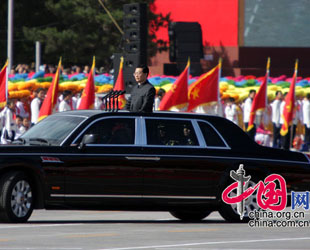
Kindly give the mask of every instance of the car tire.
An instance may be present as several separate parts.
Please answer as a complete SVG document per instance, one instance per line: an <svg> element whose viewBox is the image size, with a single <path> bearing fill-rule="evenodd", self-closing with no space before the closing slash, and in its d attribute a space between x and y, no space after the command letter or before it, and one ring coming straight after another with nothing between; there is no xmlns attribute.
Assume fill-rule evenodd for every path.
<svg viewBox="0 0 310 250"><path fill-rule="evenodd" d="M9 172L1 178L0 183L0 188L1 192L0 197L0 221L8 223L20 223L25 222L28 220L32 213L34 205L33 190L33 186L29 178L22 172Z"/></svg>
<svg viewBox="0 0 310 250"><path fill-rule="evenodd" d="M170 214L174 216L176 218L183 221L190 222L195 222L200 221L207 217L212 211L170 211Z"/></svg>
<svg viewBox="0 0 310 250"><path fill-rule="evenodd" d="M219 211L220 214L226 221L236 223L245 223L249 222L250 218L249 217L249 212L256 210L260 210L259 205L258 207L256 196L257 190L255 190L255 192L249 197L245 200L245 204L244 209L245 207L245 213L242 220L241 220L240 216L237 211L237 204L227 204L222 201L221 204ZM244 191L245 190L249 187L253 187L258 183L256 182L256 177L255 180L249 180L245 185ZM236 196L237 194L236 190L235 190L229 194L232 196ZM230 182L227 186L231 184Z"/></svg>

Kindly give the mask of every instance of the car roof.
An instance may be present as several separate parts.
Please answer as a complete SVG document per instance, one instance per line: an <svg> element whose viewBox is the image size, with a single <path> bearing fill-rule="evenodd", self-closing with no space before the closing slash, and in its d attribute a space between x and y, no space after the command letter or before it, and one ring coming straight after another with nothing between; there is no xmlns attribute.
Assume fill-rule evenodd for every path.
<svg viewBox="0 0 310 250"><path fill-rule="evenodd" d="M190 118L199 119L199 117L216 117L218 116L214 116L205 114L201 114L184 112L162 111L157 111L149 113L145 113L131 112L124 110L120 110L116 112L107 111L101 110L75 110L73 111L68 111L55 113L54 115L61 116L83 116L87 118L91 117L105 114L106 115L116 116L120 115L131 116L142 116L146 117L159 116L165 117L186 118ZM217 117L221 119L223 118L219 117Z"/></svg>

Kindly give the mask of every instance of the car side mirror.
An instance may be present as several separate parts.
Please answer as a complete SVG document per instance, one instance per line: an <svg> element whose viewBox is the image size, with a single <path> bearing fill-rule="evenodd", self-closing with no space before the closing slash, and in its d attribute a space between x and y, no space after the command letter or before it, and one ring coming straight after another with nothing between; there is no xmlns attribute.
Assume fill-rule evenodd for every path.
<svg viewBox="0 0 310 250"><path fill-rule="evenodd" d="M84 148L86 146L84 145L91 144L96 144L98 141L99 135L97 134L87 134L85 135L84 135L82 140L78 147L80 150Z"/></svg>

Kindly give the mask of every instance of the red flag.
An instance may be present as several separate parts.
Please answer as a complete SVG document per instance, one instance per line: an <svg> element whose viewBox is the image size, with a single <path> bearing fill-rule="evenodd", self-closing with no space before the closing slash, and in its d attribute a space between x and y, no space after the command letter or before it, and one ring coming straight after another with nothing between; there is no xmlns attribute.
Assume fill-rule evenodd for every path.
<svg viewBox="0 0 310 250"><path fill-rule="evenodd" d="M247 131L250 131L254 126L254 122L256 114L257 111L265 109L267 106L267 86L269 74L270 62L270 58L268 58L267 63L267 68L265 77L262 84L261 84L259 89L253 100L251 108L248 126Z"/></svg>
<svg viewBox="0 0 310 250"><path fill-rule="evenodd" d="M58 97L58 93L59 77L59 73L61 65L61 60L60 58L56 73L53 78L52 84L51 84L49 88L46 96L40 109L38 120L39 121L52 114L53 112L53 110L57 103Z"/></svg>
<svg viewBox="0 0 310 250"><path fill-rule="evenodd" d="M2 69L0 73L0 108L2 108L6 105L7 99L7 93L8 95L7 88L7 71L8 61L6 61L6 62Z"/></svg>
<svg viewBox="0 0 310 250"><path fill-rule="evenodd" d="M115 91L123 91L125 90L125 86L123 74L123 62L124 58L122 56L120 59L120 63L118 76L113 89ZM120 109L123 109L125 107L126 101L124 93L123 95L119 96L118 99L118 105Z"/></svg>
<svg viewBox="0 0 310 250"><path fill-rule="evenodd" d="M93 62L92 67L89 73L87 82L85 88L81 97L81 101L79 106L78 108L79 110L86 109L92 109L94 108L95 96L95 92L94 75L95 61L95 57L93 57Z"/></svg>
<svg viewBox="0 0 310 250"><path fill-rule="evenodd" d="M187 64L184 70L171 87L171 88L164 96L160 103L159 110L170 110L174 108L178 109L179 110L183 109L187 106L188 102L188 77L190 65L190 60L188 60Z"/></svg>
<svg viewBox="0 0 310 250"><path fill-rule="evenodd" d="M295 105L295 87L297 75L298 61L299 60L296 60L295 67L294 75L293 76L289 91L285 98L285 104L282 116L284 122L281 128L280 133L283 137L284 136L288 133L289 126L292 125L293 116Z"/></svg>
<svg viewBox="0 0 310 250"><path fill-rule="evenodd" d="M189 102L188 111L191 111L201 105L209 104L214 103L218 103L219 99L219 77L221 66L221 62L219 62L219 64L208 72L204 74L195 82L190 85L188 94Z"/></svg>

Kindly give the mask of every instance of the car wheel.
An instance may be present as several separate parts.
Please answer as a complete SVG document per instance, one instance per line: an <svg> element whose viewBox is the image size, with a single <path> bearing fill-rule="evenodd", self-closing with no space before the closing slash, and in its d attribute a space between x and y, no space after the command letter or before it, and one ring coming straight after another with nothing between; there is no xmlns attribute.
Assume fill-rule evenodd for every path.
<svg viewBox="0 0 310 250"><path fill-rule="evenodd" d="M170 211L170 214L174 216L174 217L183 221L189 221L191 222L200 221L204 219L206 217L212 212L210 211Z"/></svg>
<svg viewBox="0 0 310 250"><path fill-rule="evenodd" d="M258 190L254 190L256 191L249 197L244 201L244 208L245 212L244 216L242 220L241 221L240 216L237 211L237 204L227 204L223 202L222 203L219 212L224 219L229 222L247 222L250 220L249 215L250 212L256 210L260 210L260 208L257 203L256 195ZM251 180L249 180L245 185L244 191L245 190L250 187L254 187L257 183ZM237 196L237 190L233 190L229 195L231 197Z"/></svg>
<svg viewBox="0 0 310 250"><path fill-rule="evenodd" d="M33 194L33 190L31 182L29 178L22 172L10 172L1 178L0 183L0 188L1 192L0 197L0 221L3 222L17 223L26 222L31 215L33 210L33 201L34 203Z"/></svg>

